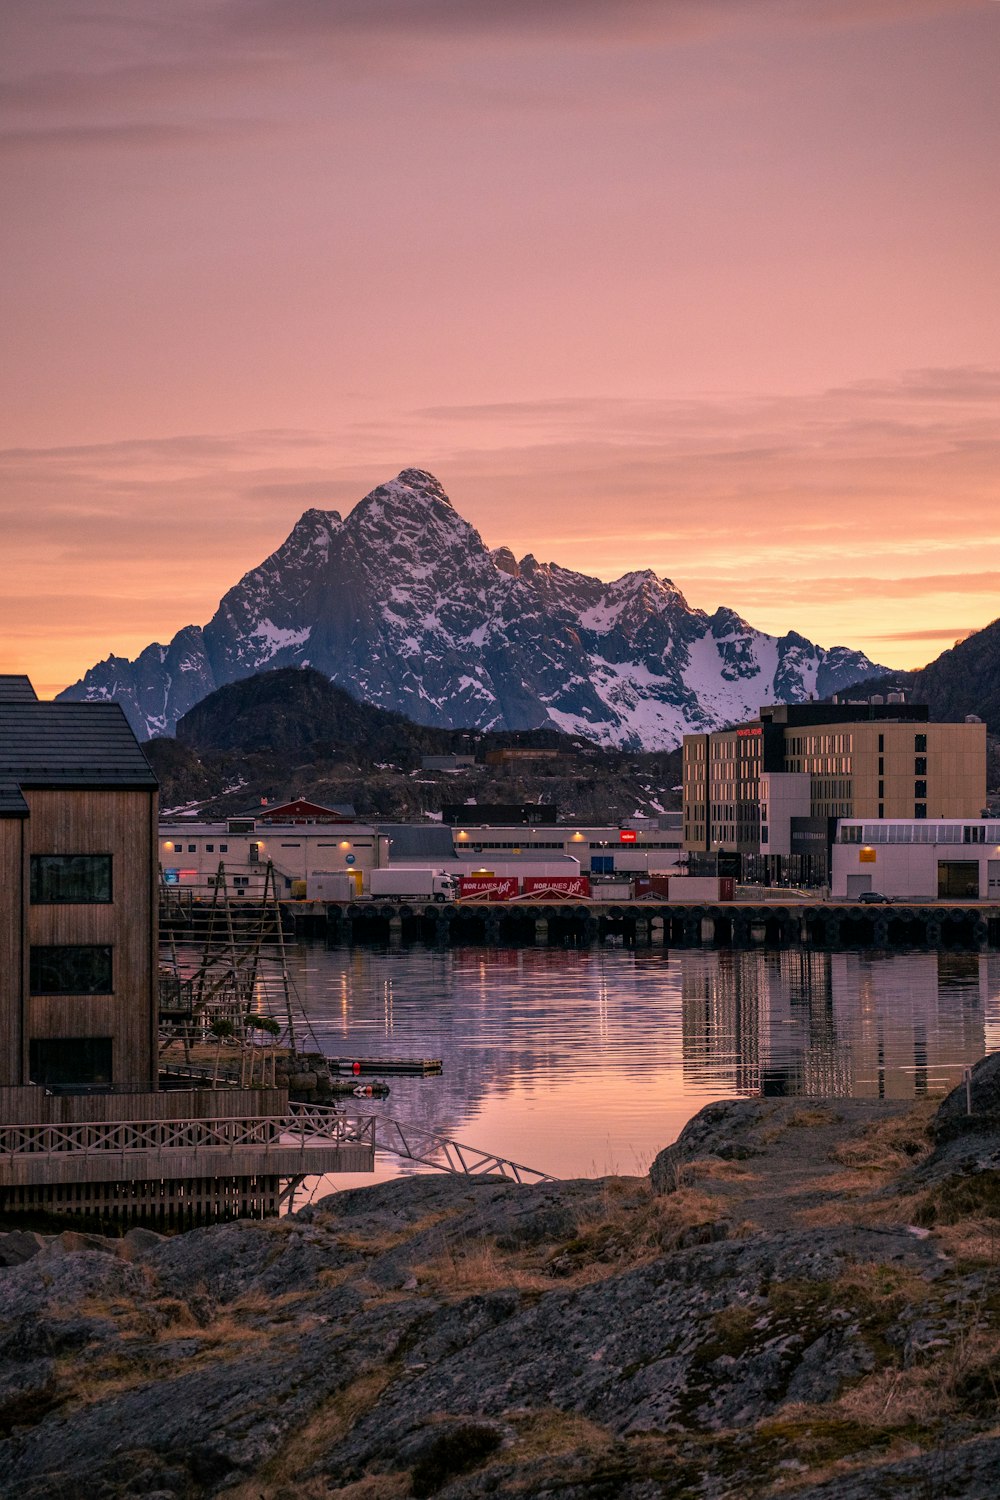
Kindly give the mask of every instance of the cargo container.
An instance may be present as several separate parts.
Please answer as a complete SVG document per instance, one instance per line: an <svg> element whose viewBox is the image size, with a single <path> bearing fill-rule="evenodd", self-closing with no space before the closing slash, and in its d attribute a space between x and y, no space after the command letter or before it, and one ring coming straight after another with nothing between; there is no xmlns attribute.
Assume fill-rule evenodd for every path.
<svg viewBox="0 0 1000 1500"><path fill-rule="evenodd" d="M516 878L507 876L485 876L461 876L458 893L459 899L474 899L494 901L509 901L519 894L519 882Z"/></svg>
<svg viewBox="0 0 1000 1500"><path fill-rule="evenodd" d="M706 876L702 877L690 876L669 876L668 889L662 898L671 902L681 902L690 901L705 902L732 901L734 884L732 877Z"/></svg>
<svg viewBox="0 0 1000 1500"><path fill-rule="evenodd" d="M437 869L425 868L392 867L384 869L372 869L369 876L369 891L373 899L418 900L432 900L439 903L454 900L456 893L456 880L451 874Z"/></svg>
<svg viewBox="0 0 1000 1500"><path fill-rule="evenodd" d="M302 894L307 900L340 902L353 900L356 892L356 883L349 872L345 871L335 872L315 872L302 882L293 882L292 895L296 898L295 886L301 884L304 888Z"/></svg>
<svg viewBox="0 0 1000 1500"><path fill-rule="evenodd" d="M549 893L558 898L576 898L589 899L591 895L590 880L586 875L568 876L542 876L524 877L520 894L540 896Z"/></svg>
<svg viewBox="0 0 1000 1500"><path fill-rule="evenodd" d="M602 880L593 884L591 890L592 898L597 901L606 903L610 902L614 903L631 900L633 896L633 883L625 880L613 881Z"/></svg>

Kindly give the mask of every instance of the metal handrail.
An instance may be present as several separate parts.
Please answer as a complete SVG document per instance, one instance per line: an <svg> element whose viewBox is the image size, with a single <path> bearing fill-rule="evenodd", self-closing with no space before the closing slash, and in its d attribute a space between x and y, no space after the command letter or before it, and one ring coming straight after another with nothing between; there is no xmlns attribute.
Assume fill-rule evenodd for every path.
<svg viewBox="0 0 1000 1500"><path fill-rule="evenodd" d="M410 1124L381 1114L357 1116L379 1122L380 1129L377 1138L377 1148L455 1175L466 1176L498 1176L519 1184L556 1181L552 1175L479 1148L463 1144L439 1132Z"/></svg>

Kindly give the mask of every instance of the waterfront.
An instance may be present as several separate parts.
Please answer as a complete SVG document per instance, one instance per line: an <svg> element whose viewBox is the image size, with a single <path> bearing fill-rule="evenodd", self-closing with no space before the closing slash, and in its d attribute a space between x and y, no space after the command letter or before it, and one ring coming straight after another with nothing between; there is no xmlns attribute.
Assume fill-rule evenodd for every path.
<svg viewBox="0 0 1000 1500"><path fill-rule="evenodd" d="M562 1177L645 1172L654 1156L701 1106L712 1099L753 1094L903 1098L945 1091L961 1080L963 1068L1000 1044L1000 955L992 953L645 950L334 948L303 944L289 951L290 972L319 1048L330 1056L440 1056L445 1067L441 1078L392 1077L390 1098L358 1105L425 1126ZM380 1178L413 1168L384 1157L375 1174ZM373 1179L337 1179L344 1186Z"/></svg>

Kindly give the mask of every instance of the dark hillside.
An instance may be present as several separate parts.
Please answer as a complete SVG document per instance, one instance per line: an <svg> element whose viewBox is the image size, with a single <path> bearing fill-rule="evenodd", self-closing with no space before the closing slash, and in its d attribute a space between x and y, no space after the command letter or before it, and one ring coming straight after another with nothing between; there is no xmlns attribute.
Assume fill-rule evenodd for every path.
<svg viewBox="0 0 1000 1500"><path fill-rule="evenodd" d="M679 806L680 751L639 753L602 749L550 729L487 732L429 728L362 703L311 669L287 668L231 684L210 695L180 721L177 740L154 739L145 750L161 782L161 804L165 810L197 805L208 815L221 815L301 794L327 804L352 804L361 817L404 819L440 812L444 802L555 802L563 815L586 821L614 821ZM452 771L423 770L421 756L455 754L476 755L477 764ZM486 764L489 752L513 748L555 751L544 760Z"/></svg>
<svg viewBox="0 0 1000 1500"><path fill-rule="evenodd" d="M933 717L958 722L973 713L985 720L991 735L1000 734L1000 619L945 652L914 676L914 701L928 701Z"/></svg>

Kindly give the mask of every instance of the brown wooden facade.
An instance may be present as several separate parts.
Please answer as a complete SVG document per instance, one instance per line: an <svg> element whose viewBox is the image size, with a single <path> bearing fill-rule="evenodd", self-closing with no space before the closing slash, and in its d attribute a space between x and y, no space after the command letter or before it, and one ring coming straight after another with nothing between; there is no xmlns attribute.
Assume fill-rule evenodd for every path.
<svg viewBox="0 0 1000 1500"><path fill-rule="evenodd" d="M351 1132L339 1118L307 1124L290 1118L287 1091L272 1088L159 1090L158 873L157 783L119 706L106 703L38 703L26 679L0 678L0 1208L161 1216L177 1223L235 1212L274 1212L280 1180L330 1172L372 1170L375 1133Z"/></svg>
<svg viewBox="0 0 1000 1500"><path fill-rule="evenodd" d="M157 796L155 791L90 789L24 789L29 815L21 820L20 858L5 860L1 874L3 909L10 909L9 964L0 975L0 1007L7 1041L0 1086L30 1083L30 1041L63 1038L110 1038L114 1087L155 1091L157 1068L157 894L155 882L157 838ZM112 949L112 990L105 995L39 995L30 993L30 949L51 945L98 945ZM32 855L76 855L101 854L111 857L112 897L110 903L32 904L30 865Z"/></svg>

